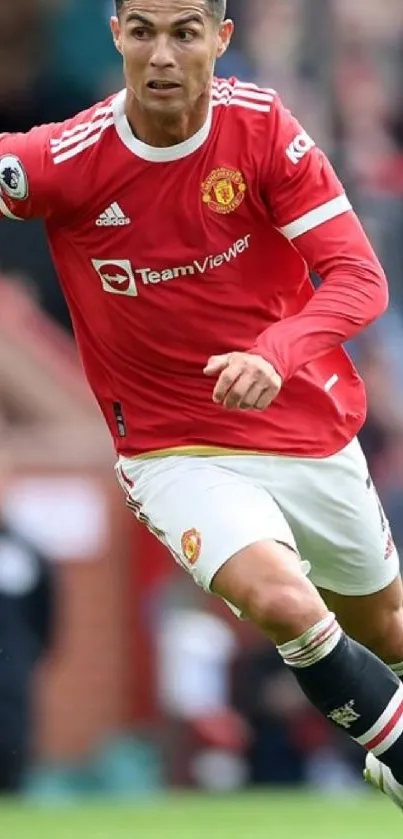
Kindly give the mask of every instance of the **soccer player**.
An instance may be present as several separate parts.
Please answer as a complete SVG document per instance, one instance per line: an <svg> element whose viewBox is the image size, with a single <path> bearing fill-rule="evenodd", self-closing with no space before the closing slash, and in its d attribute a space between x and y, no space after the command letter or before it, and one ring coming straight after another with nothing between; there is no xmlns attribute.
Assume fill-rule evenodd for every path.
<svg viewBox="0 0 403 839"><path fill-rule="evenodd" d="M44 217L53 256L70 310L86 374L115 442L118 455L117 474L132 509L200 585L221 597L271 638L312 704L368 751L367 775L403 808L403 633L403 600L398 558L391 534L356 436L365 419L365 387L341 345L385 312L388 296L384 273L328 160L272 90L214 77L215 62L229 46L234 24L225 18L225 0L118 0L111 25L115 45L123 57L126 89L65 123L38 127L28 134L0 136L0 212L17 220ZM311 270L323 280L315 292L308 276Z"/></svg>

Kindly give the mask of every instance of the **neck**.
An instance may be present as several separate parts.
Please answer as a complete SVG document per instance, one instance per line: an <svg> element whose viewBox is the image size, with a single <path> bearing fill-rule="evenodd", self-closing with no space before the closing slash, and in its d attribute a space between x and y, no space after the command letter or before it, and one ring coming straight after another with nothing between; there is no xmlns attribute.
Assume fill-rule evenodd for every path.
<svg viewBox="0 0 403 839"><path fill-rule="evenodd" d="M128 88L126 99L125 112L132 131L137 139L148 145L156 147L169 147L186 141L200 130L207 120L210 103L210 90L204 92L193 106L185 111L174 114L160 114L146 110L139 102L132 91Z"/></svg>

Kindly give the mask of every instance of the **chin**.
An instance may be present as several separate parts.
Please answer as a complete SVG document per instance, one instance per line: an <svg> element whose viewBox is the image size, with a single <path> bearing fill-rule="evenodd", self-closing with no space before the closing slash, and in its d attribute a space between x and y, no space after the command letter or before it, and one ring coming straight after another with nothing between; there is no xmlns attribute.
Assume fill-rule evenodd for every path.
<svg viewBox="0 0 403 839"><path fill-rule="evenodd" d="M183 112L186 106L183 100L177 99L169 99L165 100L157 100L151 101L147 100L144 104L145 110L154 113L170 115Z"/></svg>

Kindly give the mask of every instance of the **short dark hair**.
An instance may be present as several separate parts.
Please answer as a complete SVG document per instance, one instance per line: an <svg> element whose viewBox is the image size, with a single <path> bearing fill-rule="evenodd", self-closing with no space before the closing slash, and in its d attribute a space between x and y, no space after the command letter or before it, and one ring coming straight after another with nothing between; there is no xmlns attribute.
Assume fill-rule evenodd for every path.
<svg viewBox="0 0 403 839"><path fill-rule="evenodd" d="M209 13L221 23L225 18L226 12L227 0L205 0L206 7ZM115 0L116 12L118 16L123 8L125 4L125 0Z"/></svg>

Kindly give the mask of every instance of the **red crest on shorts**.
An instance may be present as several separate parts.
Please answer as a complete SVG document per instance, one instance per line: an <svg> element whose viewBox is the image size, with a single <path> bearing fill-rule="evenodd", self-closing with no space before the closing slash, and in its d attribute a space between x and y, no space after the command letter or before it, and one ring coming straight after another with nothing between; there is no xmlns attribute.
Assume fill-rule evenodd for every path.
<svg viewBox="0 0 403 839"><path fill-rule="evenodd" d="M181 542L181 546L182 552L185 558L190 565L194 565L197 561L200 555L201 547L201 534L195 529L193 528L182 533Z"/></svg>

